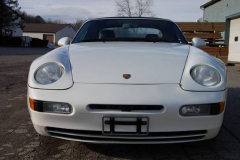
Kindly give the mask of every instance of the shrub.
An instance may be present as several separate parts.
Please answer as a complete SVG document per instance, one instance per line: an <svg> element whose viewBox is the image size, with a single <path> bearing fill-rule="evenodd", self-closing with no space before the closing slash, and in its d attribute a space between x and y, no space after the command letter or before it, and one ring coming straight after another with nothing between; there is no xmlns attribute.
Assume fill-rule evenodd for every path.
<svg viewBox="0 0 240 160"><path fill-rule="evenodd" d="M8 44L8 45L13 46L20 46L22 42L22 39L18 37L13 37L9 39Z"/></svg>
<svg viewBox="0 0 240 160"><path fill-rule="evenodd" d="M20 46L21 46L22 40L22 38L18 37L1 37L0 44L2 46L17 46L15 47Z"/></svg>
<svg viewBox="0 0 240 160"><path fill-rule="evenodd" d="M31 45L33 47L46 47L48 44L48 40L43 40L35 38L32 38Z"/></svg>

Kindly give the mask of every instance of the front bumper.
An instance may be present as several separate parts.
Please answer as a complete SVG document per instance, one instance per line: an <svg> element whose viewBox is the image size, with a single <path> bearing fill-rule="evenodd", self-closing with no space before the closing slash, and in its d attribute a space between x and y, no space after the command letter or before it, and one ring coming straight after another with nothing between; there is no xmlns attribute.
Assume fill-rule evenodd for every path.
<svg viewBox="0 0 240 160"><path fill-rule="evenodd" d="M33 124L37 132L42 135L56 137L64 139L86 142L115 143L138 143L169 143L186 142L210 139L216 136L219 132L223 122L224 113L214 116L190 117L183 117L179 114L179 110L183 105L216 103L226 101L226 91L216 92L192 92L182 90L178 84L146 85L127 85L105 84L83 84L75 83L73 87L67 90L47 90L35 89L28 87L28 96L33 99L44 101L57 102L62 102L71 104L73 108L73 112L69 115L46 113L38 112L31 110L28 103L29 110ZM101 134L102 130L102 116L106 116L145 117L149 117L149 136L106 136ZM90 104L104 104L151 105L163 105L164 109L157 111L135 111L127 112L108 110L92 110L87 106Z"/></svg>

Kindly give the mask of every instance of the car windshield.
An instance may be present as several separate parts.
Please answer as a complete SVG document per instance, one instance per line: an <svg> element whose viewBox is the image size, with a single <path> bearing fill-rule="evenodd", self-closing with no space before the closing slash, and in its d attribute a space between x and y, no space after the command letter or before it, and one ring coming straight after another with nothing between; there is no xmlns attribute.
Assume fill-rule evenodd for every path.
<svg viewBox="0 0 240 160"><path fill-rule="evenodd" d="M172 22L163 20L159 20L137 19L104 19L102 20L95 20L85 23L78 33L74 39L72 43L89 42L122 41L131 41L154 42L160 42L177 43L188 44L182 33L177 26L177 25Z"/></svg>

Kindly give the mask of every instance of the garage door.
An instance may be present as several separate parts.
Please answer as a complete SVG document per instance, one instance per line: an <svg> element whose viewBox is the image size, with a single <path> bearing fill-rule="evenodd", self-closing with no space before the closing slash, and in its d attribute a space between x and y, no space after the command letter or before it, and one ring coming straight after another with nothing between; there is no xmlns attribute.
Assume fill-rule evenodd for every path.
<svg viewBox="0 0 240 160"><path fill-rule="evenodd" d="M228 60L234 62L240 62L240 18L232 20L231 21L230 25L230 29L229 46L229 56Z"/></svg>
<svg viewBox="0 0 240 160"><path fill-rule="evenodd" d="M43 35L43 39L46 40L50 41L49 42L53 43L53 35Z"/></svg>

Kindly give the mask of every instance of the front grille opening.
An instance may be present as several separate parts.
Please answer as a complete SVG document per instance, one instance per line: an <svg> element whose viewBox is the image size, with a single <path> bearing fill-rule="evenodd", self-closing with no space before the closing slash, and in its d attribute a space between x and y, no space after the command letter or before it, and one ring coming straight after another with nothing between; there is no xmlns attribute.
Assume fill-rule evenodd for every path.
<svg viewBox="0 0 240 160"><path fill-rule="evenodd" d="M110 141L127 142L159 142L171 142L177 141L181 142L182 141L189 141L200 140L204 138L205 136L186 137L174 138L165 138L147 139L125 139L113 138L97 137L87 137L75 135L68 135L56 133L51 133L52 136L60 137L63 138L79 140L92 141Z"/></svg>
<svg viewBox="0 0 240 160"><path fill-rule="evenodd" d="M54 134L56 133L66 135L85 135L98 136L103 136L102 131L89 131L81 130L65 129L59 128L47 127L46 130L49 134ZM194 136L203 135L207 134L207 130L198 130L194 131L188 131L170 132L148 132L150 133L146 136L143 137L169 137L186 136ZM136 135L130 136L129 135L126 137L136 137ZM114 135L110 136L110 135L107 136L114 137ZM124 135L121 136L124 137Z"/></svg>
<svg viewBox="0 0 240 160"><path fill-rule="evenodd" d="M146 111L152 111L154 110L159 111L163 109L164 107L161 105L113 105L97 104L90 104L89 107L90 109L97 110L120 110L124 112L139 111L145 110Z"/></svg>

